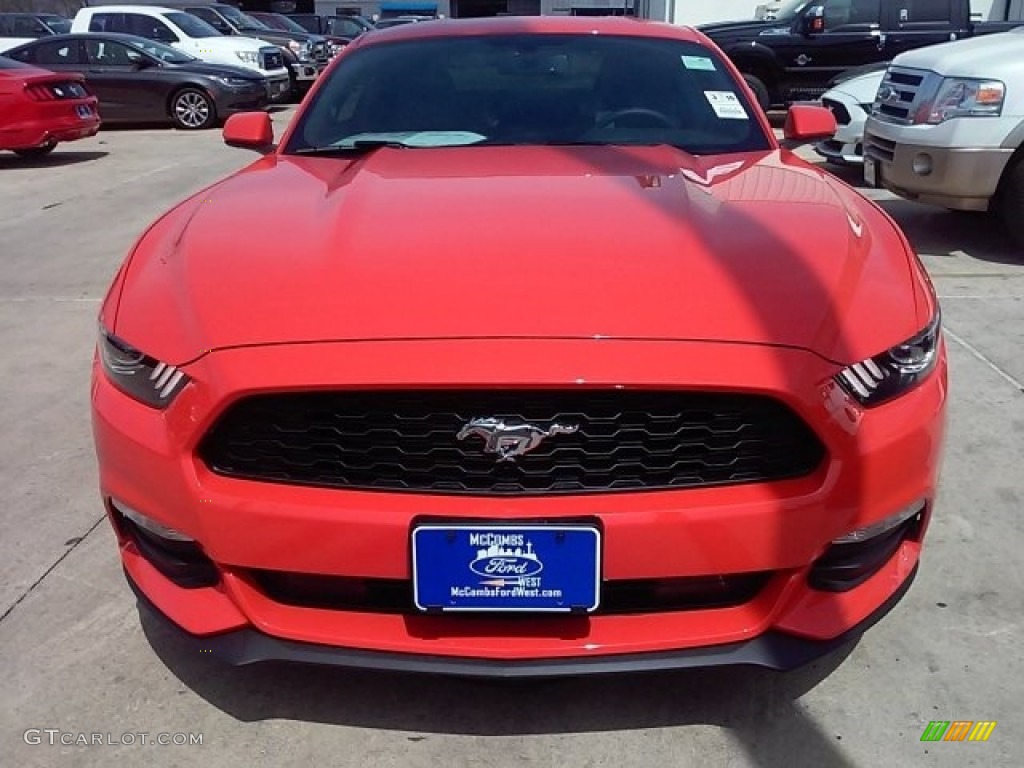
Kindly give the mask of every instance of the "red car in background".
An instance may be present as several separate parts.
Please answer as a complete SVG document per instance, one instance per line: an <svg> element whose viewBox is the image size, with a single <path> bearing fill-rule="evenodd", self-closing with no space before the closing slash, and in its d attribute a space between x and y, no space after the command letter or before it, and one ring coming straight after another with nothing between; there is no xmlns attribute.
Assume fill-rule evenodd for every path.
<svg viewBox="0 0 1024 768"><path fill-rule="evenodd" d="M23 64L0 56L0 150L10 150L23 157L38 157L48 154L61 142L73 141L95 135L101 126L97 98L90 93L85 84L83 76L77 73L56 73Z"/></svg>
<svg viewBox="0 0 1024 768"><path fill-rule="evenodd" d="M317 82L277 145L267 113L234 114L224 127L225 140L265 156L164 214L136 243L103 302L91 408L103 501L117 536L125 572L140 600L212 653L238 664L274 659L485 676L537 676L741 663L788 669L835 649L864 632L903 596L914 576L933 509L944 429L946 365L938 301L923 267L895 223L876 204L780 145L739 72L705 36L686 28L611 18L506 18L415 23L358 37ZM805 142L835 133L835 119L821 107L795 106L789 114L787 138Z"/></svg>

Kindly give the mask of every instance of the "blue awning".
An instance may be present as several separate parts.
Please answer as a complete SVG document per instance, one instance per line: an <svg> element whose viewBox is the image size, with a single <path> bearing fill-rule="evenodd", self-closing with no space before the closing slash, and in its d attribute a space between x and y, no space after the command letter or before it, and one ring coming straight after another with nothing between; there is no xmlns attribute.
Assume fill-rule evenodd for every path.
<svg viewBox="0 0 1024 768"><path fill-rule="evenodd" d="M393 0L389 2L380 2L380 12L425 12L436 13L438 7L438 3L421 0Z"/></svg>

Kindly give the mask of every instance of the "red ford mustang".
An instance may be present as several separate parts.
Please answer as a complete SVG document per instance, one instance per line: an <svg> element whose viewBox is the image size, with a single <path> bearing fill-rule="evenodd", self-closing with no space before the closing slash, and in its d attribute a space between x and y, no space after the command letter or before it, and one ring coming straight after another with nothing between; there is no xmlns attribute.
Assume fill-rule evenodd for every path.
<svg viewBox="0 0 1024 768"><path fill-rule="evenodd" d="M0 56L0 150L11 150L24 157L40 157L52 151L58 142L71 141L95 135L101 126L96 97L89 93L82 75L68 73L58 74L25 65Z"/></svg>
<svg viewBox="0 0 1024 768"><path fill-rule="evenodd" d="M359 37L320 80L277 147L266 114L234 115L224 130L227 143L258 149L263 158L169 211L143 235L121 268L103 305L92 401L102 492L126 571L141 603L234 664L276 659L472 675L529 676L740 663L787 669L858 636L897 602L911 583L933 507L944 421L947 368L935 293L910 246L887 215L834 178L781 149L738 73L709 41L693 30L615 19L505 18L416 24ZM835 130L829 113L798 106L789 114L788 138L808 140Z"/></svg>

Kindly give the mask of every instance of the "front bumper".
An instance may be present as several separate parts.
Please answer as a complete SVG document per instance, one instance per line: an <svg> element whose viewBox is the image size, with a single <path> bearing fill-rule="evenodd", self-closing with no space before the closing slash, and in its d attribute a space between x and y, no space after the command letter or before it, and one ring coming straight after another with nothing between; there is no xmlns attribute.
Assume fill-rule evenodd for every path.
<svg viewBox="0 0 1024 768"><path fill-rule="evenodd" d="M296 84L302 87L309 87L319 76L324 66L312 61L308 62L303 62L295 62L290 65L292 78Z"/></svg>
<svg viewBox="0 0 1024 768"><path fill-rule="evenodd" d="M521 679L598 674L633 673L720 666L756 666L783 671L797 668L837 651L858 638L893 609L910 588L917 573L916 565L900 586L866 618L840 635L828 641L812 641L778 632L770 632L747 641L686 650L623 655L518 661L388 653L282 640L250 628L239 629L212 636L195 636L183 630L161 612L135 583L126 570L126 578L138 600L139 609L201 653L208 654L233 666L275 661L391 671L493 679Z"/></svg>
<svg viewBox="0 0 1024 768"><path fill-rule="evenodd" d="M892 126L872 118L865 129L865 154L876 166L877 183L895 194L918 202L957 210L986 211L997 190L1002 174L1013 154L1013 149L996 146L985 146L921 143L919 134L932 126Z"/></svg>
<svg viewBox="0 0 1024 768"><path fill-rule="evenodd" d="M237 87L220 86L212 91L218 115L225 116L238 112L259 110L267 106L270 100L266 83L256 80L252 85Z"/></svg>
<svg viewBox="0 0 1024 768"><path fill-rule="evenodd" d="M131 581L166 616L188 633L205 638L247 638L238 658L254 660L297 651L322 645L349 659L391 654L407 661L435 656L457 666L466 660L491 660L495 669L540 668L601 658L613 666L653 654L651 663L698 664L680 658L753 659L766 652L762 642L741 651L729 648L773 633L800 639L827 652L834 640L855 631L903 588L916 567L933 497L944 423L945 363L913 393L871 411L859 412L829 383L836 367L804 352L737 345L600 341L471 341L321 345L240 349L211 353L187 367L192 381L167 411L155 411L126 398L95 370L92 407L103 494L197 540L220 574L217 584L190 588L173 583L119 530L122 561ZM777 396L805 419L826 446L829 458L810 476L779 482L657 492L509 498L427 495L310 488L231 479L213 474L194 455L207 428L231 401L247 393L287 389L397 387L423 381L439 387L488 388L506 383L509 369L536 385L570 387L579 377L596 387L611 387L625 380L638 387L711 390L742 381L744 390ZM273 599L252 576L254 570L408 581L411 525L422 516L459 520L521 521L596 518L603 528L603 577L606 581L679 578L770 572L768 581L751 599L724 607L521 620L311 607ZM918 501L928 504L917 529L903 540L864 579L844 592L811 588L809 578L832 540ZM813 383L793 392L796 379Z"/></svg>
<svg viewBox="0 0 1024 768"><path fill-rule="evenodd" d="M267 78L266 93L270 102L275 103L287 100L290 95L291 89L291 77L288 75L271 78Z"/></svg>

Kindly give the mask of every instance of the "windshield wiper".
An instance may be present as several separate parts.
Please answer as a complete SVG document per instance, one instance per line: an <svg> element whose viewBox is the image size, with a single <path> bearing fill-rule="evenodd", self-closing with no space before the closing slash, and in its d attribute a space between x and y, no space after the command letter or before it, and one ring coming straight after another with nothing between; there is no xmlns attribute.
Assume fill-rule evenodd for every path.
<svg viewBox="0 0 1024 768"><path fill-rule="evenodd" d="M317 147L308 147L295 150L290 154L310 156L356 156L366 154L381 148L407 149L411 146L398 140L374 139L364 139L355 141L346 145L329 145Z"/></svg>

